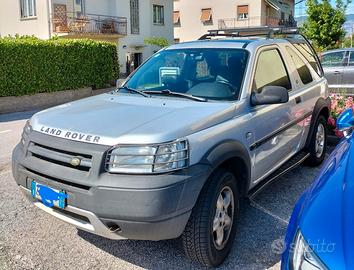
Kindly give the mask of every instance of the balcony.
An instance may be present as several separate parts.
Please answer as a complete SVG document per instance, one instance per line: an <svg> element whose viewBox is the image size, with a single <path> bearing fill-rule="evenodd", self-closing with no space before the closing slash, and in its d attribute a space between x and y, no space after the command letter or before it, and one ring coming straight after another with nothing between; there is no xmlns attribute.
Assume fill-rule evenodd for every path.
<svg viewBox="0 0 354 270"><path fill-rule="evenodd" d="M65 12L60 14L56 13L51 17L53 29L53 34L63 35L86 36L102 35L115 37L126 36L127 34L127 18L123 17L110 16L94 14L83 14L71 12Z"/></svg>
<svg viewBox="0 0 354 270"><path fill-rule="evenodd" d="M239 19L235 18L227 19L222 19L218 21L218 29L220 30L224 30L238 28L244 28L262 26L268 26L275 27L280 26L291 27L295 27L297 26L297 22L292 18L287 19L287 20L279 18L280 17L269 17L271 16L262 17L258 16L260 17L250 17L246 19Z"/></svg>

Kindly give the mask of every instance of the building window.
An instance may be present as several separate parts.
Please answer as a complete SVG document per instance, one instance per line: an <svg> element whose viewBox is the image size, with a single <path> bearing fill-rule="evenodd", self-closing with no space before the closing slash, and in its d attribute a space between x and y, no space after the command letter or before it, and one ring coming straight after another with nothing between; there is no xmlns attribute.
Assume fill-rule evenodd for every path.
<svg viewBox="0 0 354 270"><path fill-rule="evenodd" d="M237 6L237 16L238 20L245 20L249 18L248 9L248 5L244 5L240 6Z"/></svg>
<svg viewBox="0 0 354 270"><path fill-rule="evenodd" d="M77 17L83 16L85 13L85 11L84 0L75 0L74 10L73 11L75 12Z"/></svg>
<svg viewBox="0 0 354 270"><path fill-rule="evenodd" d="M157 25L163 25L164 23L164 6L157 5L153 5L153 23Z"/></svg>
<svg viewBox="0 0 354 270"><path fill-rule="evenodd" d="M20 0L21 18L28 18L35 17L37 16L36 11L36 0Z"/></svg>
<svg viewBox="0 0 354 270"><path fill-rule="evenodd" d="M131 30L131 34L138 34L140 33L139 16L139 0L130 0L130 18Z"/></svg>
<svg viewBox="0 0 354 270"><path fill-rule="evenodd" d="M174 11L173 16L173 21L174 25L178 25L176 26L180 25L180 12L178 11Z"/></svg>
<svg viewBox="0 0 354 270"><path fill-rule="evenodd" d="M210 8L205 8L207 9L202 9L201 12L201 22L204 23L211 23L212 21L212 9Z"/></svg>
<svg viewBox="0 0 354 270"><path fill-rule="evenodd" d="M175 44L180 43L180 39L178 38L174 38L174 42ZM353 55L354 55L354 54L353 53Z"/></svg>

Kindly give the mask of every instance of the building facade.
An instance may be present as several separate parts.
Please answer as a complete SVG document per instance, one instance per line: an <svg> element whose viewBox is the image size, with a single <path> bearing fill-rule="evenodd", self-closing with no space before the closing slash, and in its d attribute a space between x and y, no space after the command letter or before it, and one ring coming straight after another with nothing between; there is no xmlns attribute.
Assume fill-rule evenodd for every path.
<svg viewBox="0 0 354 270"><path fill-rule="evenodd" d="M33 35L43 39L48 39L54 36L58 36L64 38L89 38L114 42L118 42L118 49L120 66L121 73L128 73L138 66L143 61L152 55L158 49L144 44L144 39L154 37L163 37L172 42L173 40L173 0L56 0L0 0L0 36L17 35Z"/></svg>
<svg viewBox="0 0 354 270"><path fill-rule="evenodd" d="M174 0L174 12L173 17L175 42L180 42L194 40L199 38L209 30L253 27L260 26L277 26L282 25L291 26L295 26L294 16L294 0L192 0Z"/></svg>

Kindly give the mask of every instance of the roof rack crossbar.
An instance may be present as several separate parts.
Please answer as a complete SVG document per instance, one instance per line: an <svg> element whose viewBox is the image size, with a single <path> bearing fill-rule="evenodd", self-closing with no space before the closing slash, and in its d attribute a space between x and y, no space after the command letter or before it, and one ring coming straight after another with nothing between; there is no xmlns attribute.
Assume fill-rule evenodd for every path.
<svg viewBox="0 0 354 270"><path fill-rule="evenodd" d="M214 37L246 37L265 36L270 39L275 37L273 36L281 34L288 35L294 35L299 34L299 28L295 27L270 27L266 26L264 27L260 27L238 28L221 29L215 30L209 30L208 33L199 38L199 40L203 40L210 39Z"/></svg>

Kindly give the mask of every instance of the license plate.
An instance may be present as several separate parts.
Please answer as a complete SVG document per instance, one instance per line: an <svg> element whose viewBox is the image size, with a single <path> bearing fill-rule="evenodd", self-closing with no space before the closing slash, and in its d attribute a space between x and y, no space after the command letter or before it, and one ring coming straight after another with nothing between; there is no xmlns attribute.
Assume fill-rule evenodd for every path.
<svg viewBox="0 0 354 270"><path fill-rule="evenodd" d="M31 193L32 197L37 199L41 201L44 205L51 208L56 207L60 208L62 209L66 207L66 203L68 196L65 191L60 191L49 187L38 183L34 181L32 181L31 186Z"/></svg>

